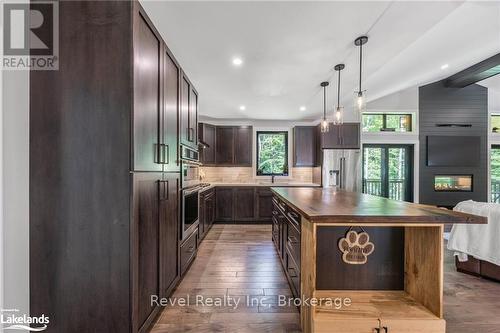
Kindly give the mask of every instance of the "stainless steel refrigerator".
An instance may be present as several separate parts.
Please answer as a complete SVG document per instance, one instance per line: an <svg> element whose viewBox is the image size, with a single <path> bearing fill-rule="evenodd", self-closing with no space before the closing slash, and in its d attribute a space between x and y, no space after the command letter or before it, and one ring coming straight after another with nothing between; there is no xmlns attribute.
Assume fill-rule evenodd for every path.
<svg viewBox="0 0 500 333"><path fill-rule="evenodd" d="M335 187L344 189L350 191L357 191L361 192L361 151L358 149L325 149L323 152L323 187Z"/></svg>

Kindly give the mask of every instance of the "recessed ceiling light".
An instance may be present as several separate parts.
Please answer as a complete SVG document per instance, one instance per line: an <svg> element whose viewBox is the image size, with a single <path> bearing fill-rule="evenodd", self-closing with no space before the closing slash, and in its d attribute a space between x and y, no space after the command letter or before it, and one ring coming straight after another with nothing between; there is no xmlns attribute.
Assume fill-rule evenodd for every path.
<svg viewBox="0 0 500 333"><path fill-rule="evenodd" d="M301 110L299 111L305 111L306 109L306 107L305 106L301 106L299 109Z"/></svg>
<svg viewBox="0 0 500 333"><path fill-rule="evenodd" d="M244 111L246 108L246 106L242 105L238 108L242 111Z"/></svg>
<svg viewBox="0 0 500 333"><path fill-rule="evenodd" d="M444 64L440 67L442 71L443 70L444 70L448 68L449 66L449 64Z"/></svg>
<svg viewBox="0 0 500 333"><path fill-rule="evenodd" d="M234 57L232 61L233 65L237 66L241 66L243 64L243 60L241 58L237 57Z"/></svg>

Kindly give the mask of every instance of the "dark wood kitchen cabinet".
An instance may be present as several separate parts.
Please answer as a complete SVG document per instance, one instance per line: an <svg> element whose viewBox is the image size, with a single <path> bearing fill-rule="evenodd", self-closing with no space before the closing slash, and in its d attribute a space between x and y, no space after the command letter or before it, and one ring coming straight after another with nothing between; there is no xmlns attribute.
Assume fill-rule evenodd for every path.
<svg viewBox="0 0 500 333"><path fill-rule="evenodd" d="M178 134L177 130L179 110L179 87L180 67L168 48L164 44L163 55L163 108L161 126L161 138L159 158L163 165L163 171L174 172L179 172L178 155Z"/></svg>
<svg viewBox="0 0 500 333"><path fill-rule="evenodd" d="M162 177L162 173L138 173L133 175L133 197L132 201L133 213L133 232L136 236L132 245L138 257L132 259L133 273L138 275L134 282L133 289L137 291L136 295L137 299L132 314L135 318L139 327L143 326L150 317L154 317L159 309L155 306L151 306L150 295L160 295L159 249L159 189L160 181Z"/></svg>
<svg viewBox="0 0 500 333"><path fill-rule="evenodd" d="M222 166L227 165L234 165L234 127L228 126L217 126L216 131L216 165Z"/></svg>
<svg viewBox="0 0 500 333"><path fill-rule="evenodd" d="M59 6L59 71L30 71L30 175L29 221L30 225L30 313L35 316L45 315L51 318L49 330L55 333L78 332L114 332L135 333L148 331L159 309L150 305L150 295L168 296L177 283L180 269L178 188L179 170L177 166L178 120L182 70L142 8L138 1L60 1ZM189 81L187 92L193 96L187 108L191 110L189 127L196 127L196 92Z"/></svg>
<svg viewBox="0 0 500 333"><path fill-rule="evenodd" d="M360 149L360 123L345 123L341 125L336 125L330 124L330 128L329 132L324 133L320 133L320 145L322 149Z"/></svg>
<svg viewBox="0 0 500 333"><path fill-rule="evenodd" d="M139 13L140 14L135 16L134 57L137 61L137 65L134 68L134 93L133 130L134 156L133 171L162 171L162 165L159 159L159 125L161 114L161 84L160 75L161 71L162 41L159 34L146 16ZM143 62L149 64L148 66L142 66Z"/></svg>
<svg viewBox="0 0 500 333"><path fill-rule="evenodd" d="M198 140L197 135L198 127L197 123L198 103L198 94L186 75L183 71L181 74L181 100L179 129L180 143L193 149L197 150Z"/></svg>
<svg viewBox="0 0 500 333"><path fill-rule="evenodd" d="M234 202L233 187L216 187L216 220L223 222L229 222L234 220Z"/></svg>
<svg viewBox="0 0 500 333"><path fill-rule="evenodd" d="M200 144L205 145L204 147L200 149L200 162L205 165L214 165L216 161L216 148L215 144L216 140L216 126L210 124L204 123L199 123L198 129L198 133Z"/></svg>
<svg viewBox="0 0 500 333"><path fill-rule="evenodd" d="M234 127L234 157L233 164L239 166L252 166L252 147L253 127L249 126Z"/></svg>
<svg viewBox="0 0 500 333"><path fill-rule="evenodd" d="M216 126L216 149L215 153L216 157L215 164L218 166L252 166L252 150L253 126Z"/></svg>
<svg viewBox="0 0 500 333"><path fill-rule="evenodd" d="M216 189L212 188L205 191L200 194L200 208L199 227L198 231L199 235L198 243L202 240L210 229L213 224L215 220L215 190Z"/></svg>
<svg viewBox="0 0 500 333"><path fill-rule="evenodd" d="M198 227L198 242L201 242L214 223L215 217L215 190L216 189L212 188L205 191L200 194L200 223Z"/></svg>
<svg viewBox="0 0 500 333"><path fill-rule="evenodd" d="M255 187L234 187L234 197L233 201L234 209L234 221L251 221L255 220Z"/></svg>
<svg viewBox="0 0 500 333"><path fill-rule="evenodd" d="M159 258L160 280L160 296L164 297L168 297L178 281L180 274L178 259L179 255L178 251L179 247L180 226L179 221L179 193L180 181L179 174L175 173L163 173L162 178L159 182L159 195L159 249L160 253Z"/></svg>
<svg viewBox="0 0 500 333"><path fill-rule="evenodd" d="M317 134L318 130L316 126L295 126L293 129L293 165L296 167L312 167L317 166L317 140L318 136Z"/></svg>
<svg viewBox="0 0 500 333"><path fill-rule="evenodd" d="M255 191L256 201L256 220L261 221L271 221L273 208L272 201L272 193L269 187L257 187Z"/></svg>

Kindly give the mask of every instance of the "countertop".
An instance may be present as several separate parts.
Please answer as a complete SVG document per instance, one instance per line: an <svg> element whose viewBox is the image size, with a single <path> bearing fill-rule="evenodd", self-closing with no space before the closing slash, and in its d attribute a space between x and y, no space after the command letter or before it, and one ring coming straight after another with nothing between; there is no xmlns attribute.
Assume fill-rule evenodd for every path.
<svg viewBox="0 0 500 333"><path fill-rule="evenodd" d="M272 191L284 201L295 209L304 217L312 222L328 222L337 223L342 222L388 224L451 224L458 223L481 224L487 223L487 218L438 208L433 206L397 201L371 195L334 189L314 188L282 188L272 187Z"/></svg>
<svg viewBox="0 0 500 333"><path fill-rule="evenodd" d="M213 183L209 183L210 185L202 188L199 193L202 193L217 186L224 187L306 187L304 188L311 187L320 187L320 184L312 183L291 182L285 183L278 182L274 183L269 182L239 183L224 183L220 182L220 183L215 182Z"/></svg>
<svg viewBox="0 0 500 333"><path fill-rule="evenodd" d="M297 182L277 182L273 183L269 182L261 182L239 183L231 183L213 182L215 183L210 183L211 186L227 186L231 187L232 186L236 187L240 186L263 187L320 187L320 184L311 183Z"/></svg>

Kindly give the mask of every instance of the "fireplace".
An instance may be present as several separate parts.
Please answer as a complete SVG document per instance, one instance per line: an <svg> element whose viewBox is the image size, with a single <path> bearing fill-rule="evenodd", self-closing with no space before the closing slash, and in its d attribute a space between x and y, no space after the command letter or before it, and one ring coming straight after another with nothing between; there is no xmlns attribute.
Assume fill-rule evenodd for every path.
<svg viewBox="0 0 500 333"><path fill-rule="evenodd" d="M473 192L473 175L434 175L434 190L437 192Z"/></svg>

